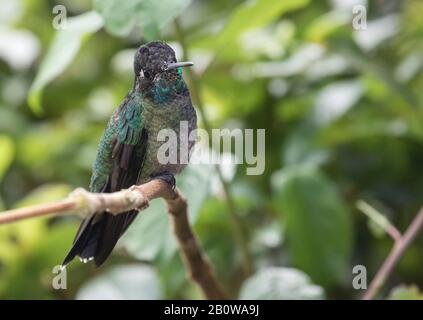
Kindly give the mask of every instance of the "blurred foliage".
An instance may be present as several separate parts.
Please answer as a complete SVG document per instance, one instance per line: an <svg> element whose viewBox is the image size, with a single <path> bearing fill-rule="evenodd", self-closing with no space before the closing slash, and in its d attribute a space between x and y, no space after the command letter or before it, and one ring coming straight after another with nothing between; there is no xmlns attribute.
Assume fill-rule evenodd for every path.
<svg viewBox="0 0 423 320"><path fill-rule="evenodd" d="M402 285L397 287L396 287L392 290L390 294L389 299L394 300L423 300L423 295L415 285L407 286Z"/></svg>
<svg viewBox="0 0 423 320"><path fill-rule="evenodd" d="M323 176L313 170L300 168L293 169L284 169L280 172L274 174L273 179L280 185L275 188L275 205L277 212L281 214L281 224L285 229L287 239L292 249L292 256L293 262L306 272L318 283L329 285L337 282L344 277L351 251L351 231L352 225L346 208L342 200L337 193L335 186Z"/></svg>
<svg viewBox="0 0 423 320"><path fill-rule="evenodd" d="M403 231L422 204L423 184L423 90L423 25L419 14L422 8L421 0L394 1L338 0L315 1L301 0L228 0L186 0L158 1L142 0L52 1L2 0L0 7L0 208L10 208L61 198L76 186L87 186L99 138L109 117L131 86L133 52L140 44L156 38L168 41L182 58L181 37L185 40L189 58L194 61L206 113L213 128L266 128L265 173L258 176L246 176L246 165L222 166L244 228L256 273L247 277L242 274L242 256L236 244L221 184L211 166L191 164L176 181L188 199L191 221L223 284L232 297L265 299L328 299L357 298L362 294L352 288L352 267L357 264L366 265L370 279L390 250L393 240L375 229L366 216L357 210L356 203L361 200L376 208ZM153 201L130 228L106 264L98 269L75 261L68 268L67 290L54 290L51 285L54 266L60 263L71 243L78 224L78 217L50 217L30 220L0 227L0 298L82 299L93 298L202 298L199 289L188 280L171 233L163 202ZM421 235L409 249L380 295L391 299L421 298L423 254ZM366 30L352 29L352 7L355 3L368 6ZM66 7L68 16L66 29L53 29L53 7L60 4ZM178 18L183 30L178 36L173 21ZM390 289L404 283L415 285L398 287L389 295Z"/></svg>
<svg viewBox="0 0 423 320"><path fill-rule="evenodd" d="M257 299L261 300L270 299L293 299L298 300L323 299L323 292L322 288L312 284L310 284L310 279L302 272L296 269L278 267L280 268L270 267L272 268L263 268L252 277L246 280L240 292L240 299Z"/></svg>
<svg viewBox="0 0 423 320"><path fill-rule="evenodd" d="M76 298L81 300L98 299L129 299L149 299L153 300L162 298L160 287L154 270L150 266L130 265L120 265L90 281L86 284L84 284L78 293Z"/></svg>

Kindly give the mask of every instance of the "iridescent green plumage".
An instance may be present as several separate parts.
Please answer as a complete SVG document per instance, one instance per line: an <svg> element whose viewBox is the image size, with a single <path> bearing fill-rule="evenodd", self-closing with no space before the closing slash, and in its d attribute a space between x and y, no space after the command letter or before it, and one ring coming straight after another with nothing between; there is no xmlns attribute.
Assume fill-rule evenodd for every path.
<svg viewBox="0 0 423 320"><path fill-rule="evenodd" d="M144 124L142 120L142 113L143 109L141 101L141 94L132 90L125 99L121 106L113 114L104 132L99 145L96 159L93 166L93 172L90 185L90 191L99 193L104 186L111 172L113 163L112 159L113 147L116 140L123 144L134 145L134 146L140 143L141 133L144 127Z"/></svg>

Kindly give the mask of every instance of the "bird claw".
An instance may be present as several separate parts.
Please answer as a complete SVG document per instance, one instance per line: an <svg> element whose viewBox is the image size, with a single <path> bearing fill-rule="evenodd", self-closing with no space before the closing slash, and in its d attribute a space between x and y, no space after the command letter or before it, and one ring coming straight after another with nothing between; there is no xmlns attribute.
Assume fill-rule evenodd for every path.
<svg viewBox="0 0 423 320"><path fill-rule="evenodd" d="M175 177L172 173L166 172L165 172L151 178L154 179L159 179L169 184L172 190L174 191L176 187L176 181Z"/></svg>

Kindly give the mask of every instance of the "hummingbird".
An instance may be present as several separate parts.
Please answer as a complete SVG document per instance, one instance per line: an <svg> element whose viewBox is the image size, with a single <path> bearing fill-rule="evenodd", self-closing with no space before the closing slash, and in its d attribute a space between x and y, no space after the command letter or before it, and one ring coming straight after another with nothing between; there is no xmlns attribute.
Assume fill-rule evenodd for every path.
<svg viewBox="0 0 423 320"><path fill-rule="evenodd" d="M164 180L174 188L176 183L174 176L182 171L187 163L161 163L157 156L159 148L163 143L157 138L161 129L170 129L175 131L178 140L178 144L183 143L179 135L181 120L186 122L190 133L197 128L197 116L191 100L190 93L183 76L183 67L193 66L193 62L177 62L174 50L169 45L162 41L152 41L138 48L134 57L134 81L133 86L119 106L112 115L102 135L93 166L89 191L108 193L118 191L136 184L142 184L156 178ZM74 239L73 244L62 264L66 265L78 255L83 263L93 260L97 267L103 264L111 253L117 242L137 216L138 210L134 210L115 215L105 212L100 212L87 217L82 221ZM194 141L187 141L188 152L194 146Z"/></svg>

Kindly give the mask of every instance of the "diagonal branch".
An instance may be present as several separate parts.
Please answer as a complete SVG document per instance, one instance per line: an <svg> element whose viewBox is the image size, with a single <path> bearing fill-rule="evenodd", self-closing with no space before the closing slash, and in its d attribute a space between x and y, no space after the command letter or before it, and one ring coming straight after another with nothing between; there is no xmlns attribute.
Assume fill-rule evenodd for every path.
<svg viewBox="0 0 423 320"><path fill-rule="evenodd" d="M141 211L148 207L149 201L158 198L162 198L166 201L175 236L178 241L182 258L192 280L199 285L207 299L225 299L226 296L214 273L213 268L191 228L188 218L187 209L188 205L186 200L178 190L172 190L166 182L156 179L142 185L132 186L131 188L112 193L91 193L81 188L74 190L68 198L55 202L11 210L0 213L0 225L32 217L53 214L63 214L75 213L85 216L98 212L106 211L112 214L117 214L136 209Z"/></svg>
<svg viewBox="0 0 423 320"><path fill-rule="evenodd" d="M406 250L423 227L423 209L422 207L416 216L408 227L404 234L397 239L396 239L393 247L390 253L387 257L371 282L369 288L363 296L363 300L370 300L374 298L377 294L379 290L383 285L390 275Z"/></svg>
<svg viewBox="0 0 423 320"><path fill-rule="evenodd" d="M178 241L181 256L186 267L189 270L190 278L198 284L202 289L206 297L210 299L225 299L225 293L215 278L213 269L205 253L201 249L200 245L191 228L188 220L187 209L187 200L176 190L174 199L168 199L167 202L168 211L170 214L173 231Z"/></svg>

